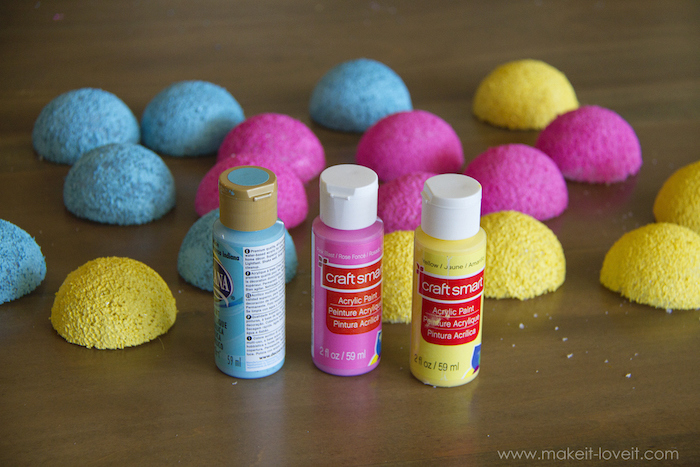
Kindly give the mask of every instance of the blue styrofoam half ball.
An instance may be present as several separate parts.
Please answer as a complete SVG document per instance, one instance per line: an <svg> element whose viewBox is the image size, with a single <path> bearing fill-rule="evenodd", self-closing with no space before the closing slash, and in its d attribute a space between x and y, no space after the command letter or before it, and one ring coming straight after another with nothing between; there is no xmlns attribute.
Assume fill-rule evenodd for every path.
<svg viewBox="0 0 700 467"><path fill-rule="evenodd" d="M70 168L64 183L64 203L68 211L79 217L106 224L129 225L143 224L160 218L175 206L175 186L174 179L169 169L160 156L145 147L135 144L114 144L97 148L85 154Z"/></svg>
<svg viewBox="0 0 700 467"><path fill-rule="evenodd" d="M39 246L29 234L19 227L7 221L0 219L0 304L17 299L35 290L45 278L46 272L46 266L45 259Z"/></svg>
<svg viewBox="0 0 700 467"><path fill-rule="evenodd" d="M145 108L141 121L142 144L159 153L180 157L209 155L217 151L227 133L235 126L245 119L242 108L236 100L225 88L206 81L182 81L170 85L156 95Z"/></svg>
<svg viewBox="0 0 700 467"><path fill-rule="evenodd" d="M184 238L179 251L177 265L178 272L185 281L203 290L213 291L213 224L219 217L220 212L218 208L211 211L200 218L192 225ZM298 267L298 258L293 240L287 229L285 229L285 283L289 283L295 277Z"/></svg>
<svg viewBox="0 0 700 467"><path fill-rule="evenodd" d="M309 107L311 119L322 126L336 130L350 132L363 132L383 117L397 112L412 110L412 103L409 91L400 76L383 63L370 59L362 58L341 63L330 70L319 80L312 93Z"/></svg>
<svg viewBox="0 0 700 467"><path fill-rule="evenodd" d="M179 251L177 265L178 272L182 278L191 284L201 289L213 292L213 222L219 218L219 209L214 209L197 220L190 228L184 238Z"/></svg>
<svg viewBox="0 0 700 467"><path fill-rule="evenodd" d="M82 88L64 93L50 101L41 111L33 127L32 142L35 150L40 157L55 163L72 164L84 153L97 147L114 143L139 143L140 130L138 121L127 105L115 95L107 91L91 88Z"/></svg>
<svg viewBox="0 0 700 467"><path fill-rule="evenodd" d="M298 259L294 242L288 230L285 228L285 283L289 283L296 275L298 268Z"/></svg>

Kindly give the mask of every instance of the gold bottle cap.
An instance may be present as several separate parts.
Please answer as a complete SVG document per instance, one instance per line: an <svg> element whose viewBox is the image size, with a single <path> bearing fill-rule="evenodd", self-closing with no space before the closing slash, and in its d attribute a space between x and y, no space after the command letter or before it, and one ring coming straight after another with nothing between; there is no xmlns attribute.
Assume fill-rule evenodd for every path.
<svg viewBox="0 0 700 467"><path fill-rule="evenodd" d="M225 227L239 231L260 231L272 226L277 220L277 178L273 172L265 168L253 166L239 166L224 171L219 178L220 221Z"/></svg>

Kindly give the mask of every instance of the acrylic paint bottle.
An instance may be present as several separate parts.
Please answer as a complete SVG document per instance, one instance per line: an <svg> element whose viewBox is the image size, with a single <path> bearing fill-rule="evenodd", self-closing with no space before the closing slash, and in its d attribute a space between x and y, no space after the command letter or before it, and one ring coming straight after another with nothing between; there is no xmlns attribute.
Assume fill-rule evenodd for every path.
<svg viewBox="0 0 700 467"><path fill-rule="evenodd" d="M481 186L474 178L456 174L442 174L427 179L422 194L421 226L415 230L413 294L412 309L410 365L412 374L422 382L435 386L449 387L465 384L476 377L479 370L482 330L483 280L486 252L486 234L480 226Z"/></svg>
<svg viewBox="0 0 700 467"><path fill-rule="evenodd" d="M219 178L220 217L213 225L215 345L215 363L220 370L231 376L241 378L258 378L273 374L282 367L285 357L285 231L283 223L277 219L277 180L275 174L267 169L251 166L241 166L224 171Z"/></svg>
<svg viewBox="0 0 700 467"><path fill-rule="evenodd" d="M320 214L312 224L312 360L318 368L330 374L346 376L359 375L370 371L378 365L381 353L382 306L381 291L382 281L383 223L377 216L378 179L376 173L367 167L348 164L329 167L320 175Z"/></svg>

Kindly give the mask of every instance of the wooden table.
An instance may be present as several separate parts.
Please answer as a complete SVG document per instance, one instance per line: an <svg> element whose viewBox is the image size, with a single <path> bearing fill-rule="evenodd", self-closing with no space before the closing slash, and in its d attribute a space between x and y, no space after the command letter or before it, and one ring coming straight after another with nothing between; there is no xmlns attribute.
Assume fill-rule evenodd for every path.
<svg viewBox="0 0 700 467"><path fill-rule="evenodd" d="M423 465L514 464L505 455L535 456L519 464L576 465L609 459L606 465L636 465L645 453L685 465L700 465L700 311L666 311L632 303L600 286L598 276L606 250L625 232L654 221L652 206L659 187L675 170L698 159L700 143L700 5L693 1L592 1L390 2L150 0L117 2L48 0L0 3L0 216L34 235L45 256L48 270L45 280L32 294L0 306L0 465L347 465L400 464ZM213 297L181 280L175 266L181 241L197 217L193 205L195 190L216 157L185 158L163 157L177 181L177 207L162 219L142 226L116 227L77 219L64 208L61 189L69 167L40 160L32 149L31 131L39 110L60 93L83 87L98 87L117 94L139 118L149 100L170 82L199 78L227 87L250 116L264 112L285 113L310 125L325 147L328 165L352 162L360 135L330 131L310 122L307 103L315 83L332 65L361 56L380 60L398 73L409 87L415 108L430 111L450 123L462 140L467 162L494 144L534 143L538 132L501 130L479 122L470 114L475 87L489 71L508 60L538 58L565 72L582 102L614 109L633 126L642 144L644 164L638 176L611 186L569 183L570 204L564 214L545 223L559 236L567 259L567 280L558 291L530 300L485 300L482 372L474 382L455 389L438 389L419 383L408 370L409 325L385 324L382 362L374 372L354 378L333 377L314 368L310 356L310 225L318 210L318 180L309 182L310 216L292 232L300 262L297 276L287 287L287 361L280 372L261 380L237 380L222 374L213 364ZM124 255L146 263L164 278L177 300L178 321L167 334L145 345L118 351L89 350L66 342L52 328L48 320L55 293L69 272L93 258Z"/></svg>

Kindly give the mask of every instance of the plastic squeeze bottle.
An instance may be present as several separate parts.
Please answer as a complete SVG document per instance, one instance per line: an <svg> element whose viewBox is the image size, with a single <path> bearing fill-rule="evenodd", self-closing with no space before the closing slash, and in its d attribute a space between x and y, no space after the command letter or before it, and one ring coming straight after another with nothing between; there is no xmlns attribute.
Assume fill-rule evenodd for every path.
<svg viewBox="0 0 700 467"><path fill-rule="evenodd" d="M215 363L220 370L231 376L241 378L257 378L270 375L281 368L285 359L285 227L277 217L277 178L273 172L262 167L242 166L224 171L219 178L220 218L213 224L213 245L214 267L213 275L215 330Z"/></svg>
<svg viewBox="0 0 700 467"><path fill-rule="evenodd" d="M383 222L377 217L378 178L375 172L364 166L347 164L328 167L320 175L320 215L313 221L312 229L312 360L318 368L330 374L347 376L363 374L375 368L379 363L381 351L382 297Z"/></svg>
<svg viewBox="0 0 700 467"><path fill-rule="evenodd" d="M443 174L426 179L422 193L421 225L415 230L413 295L412 306L410 365L411 373L422 382L435 386L449 387L465 384L476 377L479 370L482 330L483 280L486 252L486 232L480 227L481 185L475 180L467 176L455 174Z"/></svg>

